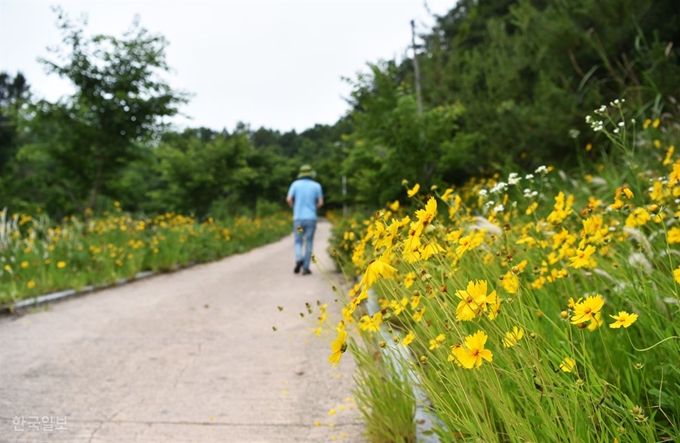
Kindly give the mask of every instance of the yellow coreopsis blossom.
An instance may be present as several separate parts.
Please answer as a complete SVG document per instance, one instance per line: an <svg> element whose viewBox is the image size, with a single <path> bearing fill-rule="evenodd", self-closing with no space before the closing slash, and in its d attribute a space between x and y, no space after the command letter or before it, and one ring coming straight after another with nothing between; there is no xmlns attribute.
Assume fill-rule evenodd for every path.
<svg viewBox="0 0 680 443"><path fill-rule="evenodd" d="M420 258L423 260L427 260L431 257L440 253L446 252L446 250L439 245L436 241L432 241L419 248Z"/></svg>
<svg viewBox="0 0 680 443"><path fill-rule="evenodd" d="M493 360L493 354L489 349L485 349L485 344L488 338L487 334L483 331L480 330L474 334L466 337L465 342L465 348L455 356L463 367L469 369L481 367L483 360L490 362Z"/></svg>
<svg viewBox="0 0 680 443"><path fill-rule="evenodd" d="M596 264L595 260L590 257L596 252L596 248L592 245L588 245L584 250L577 250L576 255L570 258L570 266L575 268L588 267L594 267Z"/></svg>
<svg viewBox="0 0 680 443"><path fill-rule="evenodd" d="M523 337L524 333L523 329L516 326L514 326L512 332L506 332L503 341L503 347L511 347L515 346L522 337Z"/></svg>
<svg viewBox="0 0 680 443"><path fill-rule="evenodd" d="M390 301L389 306L392 310L393 314L398 315L401 313L408 304L408 300L405 296L399 303L395 300Z"/></svg>
<svg viewBox="0 0 680 443"><path fill-rule="evenodd" d="M517 292L519 288L519 280L517 276L510 271L508 271L502 278L501 285L508 293L513 294Z"/></svg>
<svg viewBox="0 0 680 443"><path fill-rule="evenodd" d="M57 268L59 268L60 269L65 267L66 266L66 262L64 261L59 261L57 264Z"/></svg>
<svg viewBox="0 0 680 443"><path fill-rule="evenodd" d="M561 363L559 367L563 372L572 372L576 365L576 363L574 359L567 357L565 357Z"/></svg>
<svg viewBox="0 0 680 443"><path fill-rule="evenodd" d="M413 188L409 189L407 192L407 196L410 198L414 196L419 192L420 186L418 183L416 183Z"/></svg>
<svg viewBox="0 0 680 443"><path fill-rule="evenodd" d="M590 332L594 332L598 328L605 322L602 319L602 317L601 312L597 312L593 317L592 321L590 323L587 328Z"/></svg>
<svg viewBox="0 0 680 443"><path fill-rule="evenodd" d="M373 261L369 264L363 277L362 282L365 286L366 289L370 288L380 277L387 278L393 278L397 270L393 267L380 259L378 259Z"/></svg>
<svg viewBox="0 0 680 443"><path fill-rule="evenodd" d="M365 331L374 332L379 332L382 321L382 313L377 311L371 318L367 315L362 316L359 322L359 328Z"/></svg>
<svg viewBox="0 0 680 443"><path fill-rule="evenodd" d="M418 209L415 213L417 220L416 224L424 228L428 226L432 221L436 215L437 211L437 202L432 196L428 201L426 205L425 209ZM414 229L413 225L411 229Z"/></svg>
<svg viewBox="0 0 680 443"><path fill-rule="evenodd" d="M555 198L555 202L553 210L548 216L546 220L554 225L560 224L569 215L573 212L571 208L573 201L573 196L570 195L568 198L565 198L565 194L563 192L559 192L559 193Z"/></svg>
<svg viewBox="0 0 680 443"><path fill-rule="evenodd" d="M674 146L670 146L668 150L664 160L662 164L665 166L671 164L672 157L674 153Z"/></svg>
<svg viewBox="0 0 680 443"><path fill-rule="evenodd" d="M496 304L497 300L496 290L487 295L487 283L484 279L477 281L470 281L467 286L466 290L457 290L455 294L461 300L458 305L456 311L456 319L459 321L469 321L482 314L487 312L488 306Z"/></svg>
<svg viewBox="0 0 680 443"><path fill-rule="evenodd" d="M615 320L615 322L608 325L611 328L618 328L622 327L627 328L633 324L638 318L638 314L634 313L630 314L625 311L620 311L617 316L611 315L609 316Z"/></svg>
<svg viewBox="0 0 680 443"><path fill-rule="evenodd" d="M443 201L447 201L453 193L453 188L447 188L443 195L442 194L441 198Z"/></svg>
<svg viewBox="0 0 680 443"><path fill-rule="evenodd" d="M415 337L415 334L411 331L405 336L401 342L403 346L407 346L411 343L412 343Z"/></svg>
<svg viewBox="0 0 680 443"><path fill-rule="evenodd" d="M482 244L484 237L484 231L475 231L464 237L461 237L458 242L460 246L457 247L455 252L456 256L461 257L466 251L471 250Z"/></svg>
<svg viewBox="0 0 680 443"><path fill-rule="evenodd" d="M680 228L674 227L668 231L667 238L669 243L672 244L680 243Z"/></svg>
<svg viewBox="0 0 680 443"><path fill-rule="evenodd" d="M337 338L331 343L331 354L328 359L328 362L337 367L339 363L343 353L346 351L347 347L346 341L347 333L342 327L337 329L338 334Z"/></svg>
<svg viewBox="0 0 680 443"><path fill-rule="evenodd" d="M429 350L433 350L441 346L445 341L445 335L443 334L439 334L435 339L431 339L429 342Z"/></svg>
<svg viewBox="0 0 680 443"><path fill-rule="evenodd" d="M420 309L420 310L413 314L413 320L416 322L420 322L426 310L426 307L424 307Z"/></svg>
<svg viewBox="0 0 680 443"><path fill-rule="evenodd" d="M416 274L415 273L411 271L405 276L404 283L404 287L407 289L409 289L413 284L415 280L416 276Z"/></svg>
<svg viewBox="0 0 680 443"><path fill-rule="evenodd" d="M680 267L679 267L673 271L674 279L677 283L680 283Z"/></svg>
<svg viewBox="0 0 680 443"><path fill-rule="evenodd" d="M27 283L27 287L28 289L32 289L35 288L36 284L35 281L31 280L28 282Z"/></svg>
<svg viewBox="0 0 680 443"><path fill-rule="evenodd" d="M533 214L538 207L538 203L536 202L532 202L526 210L524 214L529 215Z"/></svg>
<svg viewBox="0 0 680 443"><path fill-rule="evenodd" d="M399 200L396 200L390 204L389 205L390 210L394 212L398 211L400 204Z"/></svg>
<svg viewBox="0 0 680 443"><path fill-rule="evenodd" d="M588 321L593 321L595 314L600 311L604 304L603 298L598 294L594 296L589 296L583 301L575 304L574 309L574 315L572 316L571 323L576 324L584 323Z"/></svg>
<svg viewBox="0 0 680 443"><path fill-rule="evenodd" d="M636 227L645 225L651 218L649 212L644 208L639 207L635 209L631 214L629 214L625 222L625 227L631 227L635 228Z"/></svg>
<svg viewBox="0 0 680 443"><path fill-rule="evenodd" d="M650 197L653 201L658 202L662 202L665 196L664 188L662 182L658 180L654 182L650 191Z"/></svg>
<svg viewBox="0 0 680 443"><path fill-rule="evenodd" d="M670 187L674 187L680 180L680 165L678 162L674 163L672 167L672 171L669 175L668 186Z"/></svg>

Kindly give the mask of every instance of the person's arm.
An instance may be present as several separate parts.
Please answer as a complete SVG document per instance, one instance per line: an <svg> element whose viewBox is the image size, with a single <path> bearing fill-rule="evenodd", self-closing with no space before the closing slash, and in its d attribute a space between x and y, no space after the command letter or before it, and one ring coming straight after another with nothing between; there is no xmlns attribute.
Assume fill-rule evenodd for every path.
<svg viewBox="0 0 680 443"><path fill-rule="evenodd" d="M322 188L319 184L318 186L318 191L316 204L316 208L318 209L322 207L324 203L323 192Z"/></svg>
<svg viewBox="0 0 680 443"><path fill-rule="evenodd" d="M290 208L293 208L293 199L292 195L288 195L286 199L286 201Z"/></svg>

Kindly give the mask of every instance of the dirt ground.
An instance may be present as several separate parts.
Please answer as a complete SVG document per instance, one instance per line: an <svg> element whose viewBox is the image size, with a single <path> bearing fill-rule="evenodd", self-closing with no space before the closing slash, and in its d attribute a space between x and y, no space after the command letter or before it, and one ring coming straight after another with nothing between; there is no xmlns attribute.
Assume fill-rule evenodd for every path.
<svg viewBox="0 0 680 443"><path fill-rule="evenodd" d="M137 442L285 442L362 441L359 414L351 398L353 364L348 354L337 369L326 363L334 333L330 328L320 337L313 336L318 312L308 315L304 304L328 303L334 326L340 309L328 278L340 280L325 252L330 231L330 223L320 220L315 241L319 261L329 274L324 274L315 266L311 276L294 275L293 236L239 256L71 299L30 314L0 318L0 442L66 442L70 443Z"/></svg>

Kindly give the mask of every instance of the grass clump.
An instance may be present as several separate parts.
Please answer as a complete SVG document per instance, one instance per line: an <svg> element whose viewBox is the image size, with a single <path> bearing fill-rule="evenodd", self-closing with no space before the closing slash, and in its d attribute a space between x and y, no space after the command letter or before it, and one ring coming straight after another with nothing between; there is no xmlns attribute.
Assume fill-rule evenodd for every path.
<svg viewBox="0 0 680 443"><path fill-rule="evenodd" d="M385 324L393 337L385 346L408 348L414 356L399 370L414 370L430 402L442 441L555 442L659 442L680 440L680 289L680 162L673 145L680 140L676 123L653 118L637 123L621 100L599 109L588 120L593 129L606 135L610 143L599 148L589 145L583 152L583 170L570 174L545 165L534 171L474 179L459 188L420 190L410 185L407 193L419 209L406 213L403 208L385 208L364 222L356 222L337 242L363 278L350 292L341 324L349 333L373 335ZM369 297L369 288L379 294L380 310L371 316L363 314L362 302ZM363 351L351 345L350 350L358 355L359 372L375 370ZM364 387L364 405L383 401L367 397L388 395ZM377 407L367 421L388 420ZM390 380L400 371L388 367L383 379Z"/></svg>
<svg viewBox="0 0 680 443"><path fill-rule="evenodd" d="M236 253L240 253L278 239L290 233L291 219L289 214L279 214L254 220L241 218L218 221L210 218L203 222L179 214L169 213L146 219L136 218L120 211L84 220L71 215L56 225L44 215L15 214L9 217L5 210L0 217L0 305L57 290L112 283L121 278L130 278L145 270L164 272L194 262L207 262Z"/></svg>

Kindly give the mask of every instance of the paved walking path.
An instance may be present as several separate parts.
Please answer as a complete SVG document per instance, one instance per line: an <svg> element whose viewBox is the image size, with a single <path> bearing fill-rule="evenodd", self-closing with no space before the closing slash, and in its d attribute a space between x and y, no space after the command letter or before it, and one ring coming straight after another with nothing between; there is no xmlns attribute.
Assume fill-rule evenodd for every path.
<svg viewBox="0 0 680 443"><path fill-rule="evenodd" d="M127 442L291 442L362 441L357 409L350 400L352 361L346 357L337 369L325 362L330 352L331 331L317 339L312 331L318 313L306 315L305 303L327 302L335 322L340 305L333 302L335 296L325 278L313 267L313 276L293 275L293 241L291 237L241 255L55 304L48 311L0 319L0 442L122 443ZM320 262L332 268L325 252L330 229L328 222L319 222L315 243ZM66 420L65 430L50 430L49 423L35 424L35 420ZM27 420L15 429L14 417ZM339 411L330 417L330 409Z"/></svg>

